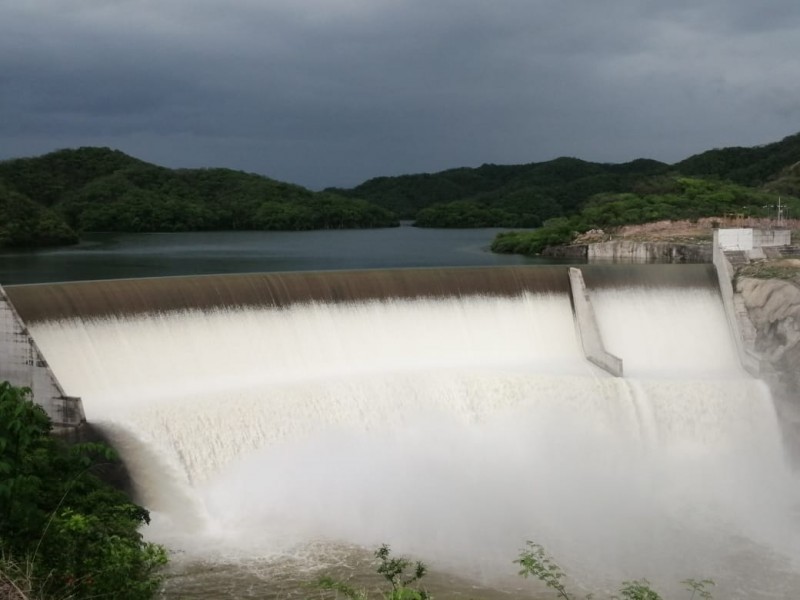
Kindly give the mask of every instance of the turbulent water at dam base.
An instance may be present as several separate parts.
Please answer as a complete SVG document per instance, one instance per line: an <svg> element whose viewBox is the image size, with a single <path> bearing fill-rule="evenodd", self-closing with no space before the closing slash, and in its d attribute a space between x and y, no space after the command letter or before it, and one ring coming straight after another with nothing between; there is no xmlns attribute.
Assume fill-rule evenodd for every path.
<svg viewBox="0 0 800 600"><path fill-rule="evenodd" d="M253 297L251 302L187 301L191 285L156 304L146 288L105 289L99 301L85 288L70 288L91 310L52 297L30 323L32 333L68 393L82 397L87 417L111 439L123 456L140 501L152 510L153 521L145 537L166 544L174 554L165 597L313 597L309 582L326 572L372 586L370 554L380 543L431 566L429 582L438 598L548 597L540 585L519 579L512 561L528 539L543 544L568 573L575 591L615 591L621 581L645 577L672 597L681 597L680 580L714 578L716 598L792 598L800 588L800 482L786 455L768 388L741 370L719 297L704 265L675 270L587 272L587 281L606 349L624 360L625 377L615 379L585 360L574 325L569 295L556 284L502 290L499 281L425 294L399 293L410 285L405 279L383 294L355 293L353 285L280 279L264 299L253 280L240 280L237 295ZM294 296L302 287L301 302L280 301L280 290Z"/></svg>

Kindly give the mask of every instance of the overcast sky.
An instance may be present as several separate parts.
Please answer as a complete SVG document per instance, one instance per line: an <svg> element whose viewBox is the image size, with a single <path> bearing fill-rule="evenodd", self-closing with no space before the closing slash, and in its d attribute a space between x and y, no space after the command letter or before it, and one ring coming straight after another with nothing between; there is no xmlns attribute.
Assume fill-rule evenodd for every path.
<svg viewBox="0 0 800 600"><path fill-rule="evenodd" d="M269 0L0 0L0 158L36 155L60 148L93 145L110 146L149 161L172 167L226 166L316 188L354 185L373 176L436 171L451 167L534 162L565 155L596 161L617 162L644 156L672 162L711 147L764 144L800 131L800 3L796 0Z"/></svg>

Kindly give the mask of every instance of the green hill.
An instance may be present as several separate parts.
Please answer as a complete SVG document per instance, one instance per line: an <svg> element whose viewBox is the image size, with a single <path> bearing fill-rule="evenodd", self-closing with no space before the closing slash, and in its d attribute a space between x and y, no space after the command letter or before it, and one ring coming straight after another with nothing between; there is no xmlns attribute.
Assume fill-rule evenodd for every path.
<svg viewBox="0 0 800 600"><path fill-rule="evenodd" d="M148 165L119 151L106 148L84 147L73 150L60 150L39 157L14 159L0 162L0 179L7 187L25 195L43 206L53 206L61 200L66 192L77 190L95 179L125 169Z"/></svg>
<svg viewBox="0 0 800 600"><path fill-rule="evenodd" d="M591 205L608 203L609 194L632 194L638 198L663 193L681 193L679 179L686 177L737 184L757 191L800 196L800 133L775 143L751 148L729 148L710 150L671 165L648 159L640 159L620 164L593 163L573 158L560 158L546 162L507 166L497 165L455 169L434 173L370 179L354 188L331 190L346 196L363 198L393 211L403 218L416 219L417 225L431 227L476 227L491 226L536 227L551 219L573 217ZM706 213L704 206L683 212ZM747 200L742 206L757 206Z"/></svg>
<svg viewBox="0 0 800 600"><path fill-rule="evenodd" d="M33 201L26 196L10 189L0 181L0 247L65 245L75 243L78 238L74 230L67 225L62 216L49 208Z"/></svg>
<svg viewBox="0 0 800 600"><path fill-rule="evenodd" d="M644 159L616 165L587 162L576 158L560 158L547 162L508 166L487 164L477 168L458 168L437 173L374 178L352 189L330 189L342 195L362 198L391 210L403 218L417 219L419 225L443 227L454 226L537 226L547 219L575 211L586 198L597 193L627 190L638 178L665 172L669 165Z"/></svg>
<svg viewBox="0 0 800 600"><path fill-rule="evenodd" d="M75 150L61 150L40 157L10 160L0 163L0 246L36 246L76 242L78 233L91 231L158 232L213 230L300 230L395 226L398 220L390 211L361 199L349 198L331 193L316 193L305 188L256 175L227 169L170 169L147 163L108 148L82 148Z"/></svg>
<svg viewBox="0 0 800 600"><path fill-rule="evenodd" d="M780 197L788 215L795 217L800 215L800 133L774 143L750 148L741 147L710 150L690 157L668 168L664 174L639 178L624 192L596 194L585 198L579 210L548 221L535 232L511 232L498 235L491 246L495 252L537 254L547 246L567 244L578 234L594 229L612 230L618 226L662 220L694 219L732 214L742 214L760 217L774 216L774 208Z"/></svg>
<svg viewBox="0 0 800 600"><path fill-rule="evenodd" d="M577 234L593 230L613 231L615 227L665 220L686 220L695 221L703 217L723 216L727 214L742 214L765 217L774 214L773 207L778 197L769 191L742 186L729 181L670 175L642 182L631 192L620 193L598 194L588 199L581 210L571 215L549 220L540 228L534 231L501 233L493 241L492 250L496 252L536 255L549 246L569 244ZM787 196L784 201L794 215L800 209L800 200Z"/></svg>
<svg viewBox="0 0 800 600"><path fill-rule="evenodd" d="M742 185L754 187L764 186L781 175L784 170L800 161L800 132L777 142L754 147L734 147L710 150L690 157L674 165L675 169L683 174L704 177L712 177L729 180ZM798 188L794 188L793 195L798 195Z"/></svg>
<svg viewBox="0 0 800 600"><path fill-rule="evenodd" d="M706 151L672 165L644 158L621 164L595 163L567 157L538 163L457 168L440 172L373 178L351 189L330 188L321 193L253 174L226 169L170 169L150 164L105 147L58 151L40 157L0 161L0 247L73 243L81 232L92 231L161 232L175 231L381 227L396 225L396 215L426 227L544 227L535 243L526 235L516 244L509 235L495 247L501 251L539 252L543 240L563 241L576 232L668 218L696 218L728 212L762 214L782 196L792 216L800 213L800 133L771 144L749 148L725 148Z"/></svg>

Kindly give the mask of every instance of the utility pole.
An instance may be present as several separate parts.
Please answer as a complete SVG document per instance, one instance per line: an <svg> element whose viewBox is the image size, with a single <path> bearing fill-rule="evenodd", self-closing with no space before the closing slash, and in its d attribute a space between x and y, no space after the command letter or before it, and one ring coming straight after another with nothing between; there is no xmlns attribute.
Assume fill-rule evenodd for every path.
<svg viewBox="0 0 800 600"><path fill-rule="evenodd" d="M777 205L764 205L763 208L770 209L775 208L776 210L777 222L778 226L782 226L784 223L784 213L786 209L786 206L782 204L782 200L780 196L779 196Z"/></svg>

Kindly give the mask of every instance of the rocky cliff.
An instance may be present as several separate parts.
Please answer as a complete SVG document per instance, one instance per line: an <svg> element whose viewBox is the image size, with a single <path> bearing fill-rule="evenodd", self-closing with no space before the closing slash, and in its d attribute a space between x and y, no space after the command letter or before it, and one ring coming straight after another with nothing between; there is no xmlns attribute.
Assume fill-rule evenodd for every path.
<svg viewBox="0 0 800 600"><path fill-rule="evenodd" d="M560 259L585 260L589 262L660 263L701 263L712 262L712 246L708 244L639 241L625 240L613 240L611 241L595 242L562 246L553 246L545 248L541 255L546 257Z"/></svg>
<svg viewBox="0 0 800 600"><path fill-rule="evenodd" d="M755 330L755 336L752 349L761 358L761 377L770 385L783 424L795 432L794 439L799 439L800 429L800 284L778 279L763 279L740 277L736 281L736 292L740 294Z"/></svg>

